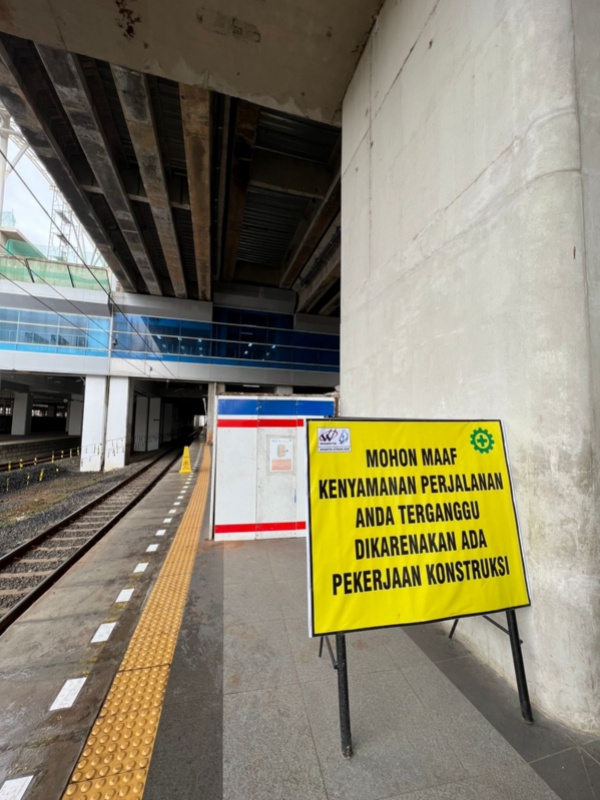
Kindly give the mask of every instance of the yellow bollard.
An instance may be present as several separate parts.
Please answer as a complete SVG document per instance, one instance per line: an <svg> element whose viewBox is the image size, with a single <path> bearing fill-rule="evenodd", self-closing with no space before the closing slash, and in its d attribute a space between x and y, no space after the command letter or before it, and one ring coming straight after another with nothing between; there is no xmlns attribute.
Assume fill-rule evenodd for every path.
<svg viewBox="0 0 600 800"><path fill-rule="evenodd" d="M22 469L23 467L23 460L21 457L19 460L19 469Z"/></svg>
<svg viewBox="0 0 600 800"><path fill-rule="evenodd" d="M44 470L43 468L40 472L39 477L39 482L41 482L43 480Z"/></svg>
<svg viewBox="0 0 600 800"><path fill-rule="evenodd" d="M51 462L53 465L54 463L54 458L55 460L54 451L52 451Z"/></svg>
<svg viewBox="0 0 600 800"><path fill-rule="evenodd" d="M192 473L191 462L190 460L189 447L184 447L182 462L180 470L179 469L180 474L185 474Z"/></svg>

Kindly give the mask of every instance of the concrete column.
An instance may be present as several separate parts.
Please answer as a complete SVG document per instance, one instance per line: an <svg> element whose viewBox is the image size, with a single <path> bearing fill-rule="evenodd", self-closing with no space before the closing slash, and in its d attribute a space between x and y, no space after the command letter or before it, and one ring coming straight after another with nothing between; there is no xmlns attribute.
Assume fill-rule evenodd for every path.
<svg viewBox="0 0 600 800"><path fill-rule="evenodd" d="M213 438L215 420L216 410L216 398L218 394L224 391L224 384L212 383L208 383L208 396L206 422L206 440L207 444L212 444Z"/></svg>
<svg viewBox="0 0 600 800"><path fill-rule="evenodd" d="M343 101L342 193L341 414L353 416L471 419L501 418L504 422L533 602L518 614L532 701L565 723L591 731L600 729L600 551L597 532L600 507L600 441L598 421L600 402L600 215L598 114L600 7L584 0L533 0L502 5L464 0L458 25L455 4L388 0L383 6ZM462 620L457 635L512 683L515 677L507 637L480 618Z"/></svg>
<svg viewBox="0 0 600 800"><path fill-rule="evenodd" d="M11 431L11 435L26 435L31 432L32 416L32 407L33 397L28 393L15 392L13 396L13 410Z"/></svg>
<svg viewBox="0 0 600 800"><path fill-rule="evenodd" d="M145 452L148 448L148 420L149 402L148 397L141 395L137 395L135 402L134 440L134 444L133 449L138 452Z"/></svg>
<svg viewBox="0 0 600 800"><path fill-rule="evenodd" d="M46 416L49 418L54 418L56 415L56 407L52 405L50 405L49 407L48 405Z"/></svg>
<svg viewBox="0 0 600 800"><path fill-rule="evenodd" d="M276 386L275 389L275 394L278 395L292 395L293 393L293 387L291 386Z"/></svg>
<svg viewBox="0 0 600 800"><path fill-rule="evenodd" d="M170 403L165 403L163 407L162 433L163 441L166 442L171 442L173 437L173 405Z"/></svg>
<svg viewBox="0 0 600 800"><path fill-rule="evenodd" d="M151 398L149 404L148 433L148 444L147 448L149 451L158 449L160 445L160 432L161 410L161 398Z"/></svg>
<svg viewBox="0 0 600 800"><path fill-rule="evenodd" d="M76 436L81 435L83 418L83 401L81 400L72 399L69 403L67 419L67 431L69 435Z"/></svg>
<svg viewBox="0 0 600 800"><path fill-rule="evenodd" d="M85 382L85 388L82 430L80 471L100 471L103 465L104 457L104 446L106 431L107 397L107 378L103 376L87 376Z"/></svg>
<svg viewBox="0 0 600 800"><path fill-rule="evenodd" d="M128 442L130 438L132 397L131 379L123 377L110 377L109 382L109 392L106 431L106 448L104 470L108 471L124 467L128 461Z"/></svg>

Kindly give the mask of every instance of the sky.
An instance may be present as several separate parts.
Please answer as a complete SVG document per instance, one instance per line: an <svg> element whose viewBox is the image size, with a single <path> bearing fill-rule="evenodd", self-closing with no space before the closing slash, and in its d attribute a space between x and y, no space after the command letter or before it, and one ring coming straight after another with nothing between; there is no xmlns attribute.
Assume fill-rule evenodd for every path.
<svg viewBox="0 0 600 800"><path fill-rule="evenodd" d="M50 242L50 230L57 231L56 226L51 223L50 217L52 210L53 195L51 179L37 167L26 153L19 161L15 170L7 177L6 184L3 211L8 212L12 211L15 217L16 227L27 239L43 253L47 253L50 244L55 248L59 245L57 240ZM19 150L19 143L11 138L9 145L9 160L13 161ZM92 264L94 246L90 241L86 247L86 262ZM69 249L69 262L80 262L73 250ZM34 198L28 190L23 181L29 186L35 196Z"/></svg>
<svg viewBox="0 0 600 800"><path fill-rule="evenodd" d="M45 252L49 244L50 220L14 172L7 177L4 202L4 212L11 211L15 214L17 229L28 238L30 242ZM46 210L50 213L52 206L52 192L49 182L26 155L20 159L15 169L28 184ZM9 146L9 160L13 160L19 149L18 143L11 139Z"/></svg>

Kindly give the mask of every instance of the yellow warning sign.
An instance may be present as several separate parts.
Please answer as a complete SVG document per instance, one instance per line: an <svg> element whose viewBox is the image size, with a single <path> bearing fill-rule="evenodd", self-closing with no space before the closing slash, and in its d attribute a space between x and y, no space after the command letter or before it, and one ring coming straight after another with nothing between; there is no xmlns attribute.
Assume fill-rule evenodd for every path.
<svg viewBox="0 0 600 800"><path fill-rule="evenodd" d="M192 473L191 463L190 458L189 447L184 447L181 467L179 472L182 474Z"/></svg>
<svg viewBox="0 0 600 800"><path fill-rule="evenodd" d="M315 635L416 623L487 613L530 604L501 422L495 420L467 421L307 420L309 463L309 574L311 634Z"/></svg>

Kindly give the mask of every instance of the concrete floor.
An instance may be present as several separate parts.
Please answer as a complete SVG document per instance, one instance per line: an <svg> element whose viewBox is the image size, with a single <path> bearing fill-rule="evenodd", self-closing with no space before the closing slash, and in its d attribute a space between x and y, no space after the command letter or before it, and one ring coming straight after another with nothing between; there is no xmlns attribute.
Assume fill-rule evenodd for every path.
<svg viewBox="0 0 600 800"><path fill-rule="evenodd" d="M171 524L162 523L187 476L179 474L177 463L138 506L124 518L43 597L0 637L0 799L4 782L28 775L34 776L23 800L56 800L62 794L119 665L186 505L179 506ZM51 706L65 681L83 677L87 679L72 708L50 711ZM117 622L107 642L97 643L91 641L100 625L108 622ZM115 603L120 591L133 587L131 599L125 603ZM147 545L159 543L158 552L146 553ZM144 572L134 573L137 563L148 563ZM165 529L165 536L156 538L157 529ZM192 447L193 459L199 448L197 444Z"/></svg>
<svg viewBox="0 0 600 800"><path fill-rule="evenodd" d="M341 756L336 675L326 654L318 659L318 642L307 638L306 607L305 542L297 539L223 544L204 542L200 549L148 779L144 800L162 800L166 797L212 800L502 800L597 800L600 796L600 741L587 737L587 744L538 716L533 728L522 723L516 693L482 668L458 641L449 641L439 628L427 626L349 634L347 638L354 757L346 762ZM571 764L565 773L565 756ZM541 775L558 790L556 794Z"/></svg>
<svg viewBox="0 0 600 800"><path fill-rule="evenodd" d="M144 796L146 800L421 800L599 800L600 796L600 740L567 731L536 714L536 726L526 726L521 720L516 693L483 668L458 641L450 641L436 625L358 633L347 636L354 757L346 762L340 752L336 674L326 653L318 659L318 642L307 638L304 540L281 540L220 544L208 542L206 520L173 664ZM0 798L4 780L31 774L35 775L22 800L54 800L60 798L121 659L176 527L177 518L160 541L155 533L184 477L173 470L149 496L15 625L0 639ZM50 707L65 679L86 676L86 682L73 708L51 712ZM109 620L118 622L108 642L97 646L90 642L99 625ZM134 586L133 598L123 606L114 601L125 586ZM140 560L150 562L146 572L134 576L131 571ZM162 543L157 553L145 554L151 541Z"/></svg>

